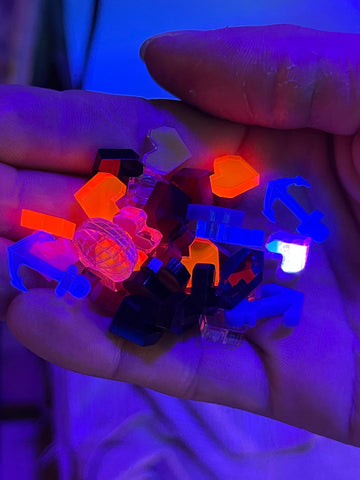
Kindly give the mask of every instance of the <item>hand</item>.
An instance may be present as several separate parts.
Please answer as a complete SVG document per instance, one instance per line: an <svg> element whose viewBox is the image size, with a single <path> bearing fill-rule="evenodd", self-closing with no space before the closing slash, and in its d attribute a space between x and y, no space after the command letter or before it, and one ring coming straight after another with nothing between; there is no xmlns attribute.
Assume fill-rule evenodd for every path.
<svg viewBox="0 0 360 480"><path fill-rule="evenodd" d="M35 288L11 301L14 293L9 286L5 259L1 263L2 300L10 328L20 341L43 358L79 372L135 383L175 396L223 404L261 414L348 443L360 446L359 391L359 349L360 275L358 271L360 168L360 102L358 57L359 36L315 31L292 26L270 26L183 33L155 38L147 44L144 57L150 72L159 83L202 112L179 102L153 101L83 92L58 93L31 88L1 87L0 156L7 165L2 165L0 195L2 236L12 240L26 233L17 228L20 208L38 208L79 222L82 216L71 196L85 180L74 175L89 175L95 151L100 147L139 148L148 129L165 124L176 128L193 154L190 164L210 169L214 157L230 153L239 153L261 173L262 185L241 197L241 206L252 223L252 228L274 228L260 213L267 182L280 177L302 175L313 187L298 197L302 204L324 212L330 236L323 244L312 245L308 265L299 278L296 289L305 293L301 324L290 333L282 327L282 318L276 316L258 323L238 349L200 342L198 333L191 332L181 337L166 334L156 346L142 348L121 339L115 341L106 334L111 319L94 313L87 300L58 299L52 290ZM272 274L266 271L264 283L269 283Z"/></svg>

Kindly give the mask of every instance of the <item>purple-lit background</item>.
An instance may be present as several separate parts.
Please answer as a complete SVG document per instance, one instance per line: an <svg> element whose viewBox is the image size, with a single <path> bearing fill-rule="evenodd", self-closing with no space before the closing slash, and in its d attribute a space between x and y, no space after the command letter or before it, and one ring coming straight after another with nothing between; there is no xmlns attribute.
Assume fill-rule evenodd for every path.
<svg viewBox="0 0 360 480"><path fill-rule="evenodd" d="M61 480L79 479L84 480L146 479L155 478L165 479L242 478L246 480L273 479L297 479L357 480L360 472L360 450L271 420L240 411L214 405L180 400L137 387L75 374L53 366L51 382L55 403L53 411L55 441L48 453L48 459L55 458L60 465ZM326 30L360 33L360 0L305 0L296 2L288 0L183 0L177 3L166 0L128 1L104 0L96 30L84 87L91 90L147 97L171 97L153 82L138 55L139 46L149 36L166 31L180 29L204 29L231 26L289 23ZM65 18L72 75L75 82L80 75L89 28L92 0L65 0ZM4 480L36 480L36 474L27 467L26 459L12 457L8 462L16 466L16 476L4 477ZM27 442L31 448L31 423L12 433L13 450L3 446L3 452L16 451L16 445ZM14 381L11 377L16 369L16 357L14 354L14 366L3 381ZM27 366L29 379L33 378L31 361Z"/></svg>
<svg viewBox="0 0 360 480"><path fill-rule="evenodd" d="M206 478L278 479L283 478L356 479L360 470L360 450L264 418L218 406L179 400L139 388L76 375L56 368L54 371L58 390L58 419L60 444L64 452L72 450L77 459L81 474L87 479L108 479L124 478L131 473L136 478ZM225 0L169 2L165 0L130 2L106 0L101 11L85 80L85 89L147 97L172 97L152 81L138 55L139 46L148 36L169 30L218 28L227 26L291 23L319 29L348 32L360 32L360 6L358 1L324 0L308 0L295 2L287 0ZM66 21L72 74L76 81L81 70L91 8L87 0L66 0ZM69 456L64 453L61 457L63 464L65 480L71 464Z"/></svg>
<svg viewBox="0 0 360 480"><path fill-rule="evenodd" d="M130 1L104 0L100 15L85 83L85 89L147 97L172 98L169 94L159 87L150 79L145 67L138 55L139 47L146 38L152 35L167 31L186 29L213 29L228 26L259 25L289 23L317 29L344 32L360 33L360 0L304 0L300 1L288 0L200 0L196 1L184 0L177 2L165 0L150 0ZM66 12L66 22L71 68L75 80L82 69L84 51L88 33L93 0L65 0Z"/></svg>

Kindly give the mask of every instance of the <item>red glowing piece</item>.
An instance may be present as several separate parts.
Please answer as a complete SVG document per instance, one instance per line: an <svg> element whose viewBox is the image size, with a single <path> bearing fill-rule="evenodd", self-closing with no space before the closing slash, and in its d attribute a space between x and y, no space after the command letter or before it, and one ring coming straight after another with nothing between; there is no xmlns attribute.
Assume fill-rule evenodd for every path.
<svg viewBox="0 0 360 480"><path fill-rule="evenodd" d="M242 279L248 284L254 279L256 275L255 274L250 267L245 269L239 272L235 272L230 275L227 280L231 286L231 287L235 287L240 281Z"/></svg>
<svg viewBox="0 0 360 480"><path fill-rule="evenodd" d="M147 215L144 210L131 206L127 206L122 208L112 221L128 233L132 239L137 249L147 253L149 253L158 246L162 238L162 234L158 230L151 228L146 225Z"/></svg>
<svg viewBox="0 0 360 480"><path fill-rule="evenodd" d="M46 232L52 234L56 236L63 237L71 240L73 238L76 227L76 224L70 221L55 216L34 211L26 209L22 209L21 216L20 225L25 227Z"/></svg>
<svg viewBox="0 0 360 480"><path fill-rule="evenodd" d="M219 157L214 160L214 174L210 176L211 187L214 194L220 197L227 198L233 198L259 185L260 181L260 174L248 164L241 156L233 155L227 155L225 156Z"/></svg>
<svg viewBox="0 0 360 480"><path fill-rule="evenodd" d="M111 174L115 176L118 176L120 168L120 164L121 160L104 159L100 161L99 170L101 172L106 172Z"/></svg>

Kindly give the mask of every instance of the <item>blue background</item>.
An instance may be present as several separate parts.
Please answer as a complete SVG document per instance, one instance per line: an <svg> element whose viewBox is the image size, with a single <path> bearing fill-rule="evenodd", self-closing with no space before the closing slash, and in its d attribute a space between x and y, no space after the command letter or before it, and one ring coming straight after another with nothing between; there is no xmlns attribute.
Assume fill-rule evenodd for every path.
<svg viewBox="0 0 360 480"><path fill-rule="evenodd" d="M149 75L138 54L140 46L145 39L155 34L172 30L221 28L227 26L260 25L282 23L291 23L316 29L360 33L360 0L304 0L300 1L284 0L210 0L183 0L179 2L164 0L121 1L117 0L103 0L100 12L84 86L85 89L153 98L172 98L169 94L155 84ZM82 70L85 47L89 31L93 1L89 0L65 0L65 20L71 69L73 78L77 79Z"/></svg>

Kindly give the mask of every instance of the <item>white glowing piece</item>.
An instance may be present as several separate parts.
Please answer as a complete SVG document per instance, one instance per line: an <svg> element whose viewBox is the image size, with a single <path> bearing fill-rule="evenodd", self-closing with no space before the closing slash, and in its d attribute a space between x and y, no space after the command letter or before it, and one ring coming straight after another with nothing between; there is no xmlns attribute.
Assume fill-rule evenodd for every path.
<svg viewBox="0 0 360 480"><path fill-rule="evenodd" d="M309 244L301 245L293 243L284 242L280 240L273 240L266 245L266 247L269 251L273 253L277 253L282 255L282 261L280 267L283 272L288 273L297 273L303 270L305 267L308 255L309 248Z"/></svg>

